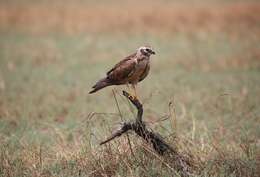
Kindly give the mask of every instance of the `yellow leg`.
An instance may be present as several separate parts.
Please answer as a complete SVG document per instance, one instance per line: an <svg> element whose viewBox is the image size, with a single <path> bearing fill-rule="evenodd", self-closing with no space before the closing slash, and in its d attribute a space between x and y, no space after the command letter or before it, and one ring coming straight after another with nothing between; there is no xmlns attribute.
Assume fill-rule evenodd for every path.
<svg viewBox="0 0 260 177"><path fill-rule="evenodd" d="M131 84L132 88L129 87L129 83L126 84L126 85L128 89L130 95L133 99L137 99L137 94L136 85L135 84Z"/></svg>
<svg viewBox="0 0 260 177"><path fill-rule="evenodd" d="M132 88L134 87L129 86L129 83L126 84L129 94L132 95L134 95L133 89Z"/></svg>
<svg viewBox="0 0 260 177"><path fill-rule="evenodd" d="M138 96L137 95L136 85L134 84L132 84L132 85L134 92L134 97L136 100Z"/></svg>
<svg viewBox="0 0 260 177"><path fill-rule="evenodd" d="M133 92L133 91L129 85L129 83L126 83L127 89L130 95L132 96Z"/></svg>
<svg viewBox="0 0 260 177"><path fill-rule="evenodd" d="M130 93L130 88L128 83L126 83L127 88Z"/></svg>

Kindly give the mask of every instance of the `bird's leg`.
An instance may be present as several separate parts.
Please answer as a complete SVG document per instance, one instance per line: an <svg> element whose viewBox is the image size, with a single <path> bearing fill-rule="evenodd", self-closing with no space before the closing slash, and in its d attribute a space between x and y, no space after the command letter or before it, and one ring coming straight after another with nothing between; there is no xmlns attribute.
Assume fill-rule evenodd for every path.
<svg viewBox="0 0 260 177"><path fill-rule="evenodd" d="M126 83L126 84L130 97L133 97L134 99L133 92L133 91L129 85L129 83Z"/></svg>
<svg viewBox="0 0 260 177"><path fill-rule="evenodd" d="M133 95L134 99L137 99L137 95L136 86L135 84L132 84L132 87L134 91L134 97Z"/></svg>
<svg viewBox="0 0 260 177"><path fill-rule="evenodd" d="M132 94L131 87L130 89L129 83L126 83L127 88L129 93Z"/></svg>
<svg viewBox="0 0 260 177"><path fill-rule="evenodd" d="M131 84L132 87L130 89L129 83L126 83L126 85L128 89L130 97L132 97L132 99L137 99L137 94L135 84Z"/></svg>

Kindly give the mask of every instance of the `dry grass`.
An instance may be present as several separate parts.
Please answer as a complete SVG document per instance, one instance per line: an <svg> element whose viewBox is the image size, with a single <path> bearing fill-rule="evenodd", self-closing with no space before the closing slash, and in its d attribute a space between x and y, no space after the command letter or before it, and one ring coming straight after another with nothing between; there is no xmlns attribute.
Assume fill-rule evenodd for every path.
<svg viewBox="0 0 260 177"><path fill-rule="evenodd" d="M54 2L50 7L49 3L34 3L28 4L24 3L1 3L0 10L0 25L2 29L8 29L19 28L20 30L39 33L39 32L56 31L62 31L66 33L99 32L138 32L142 31L149 32L175 32L182 31L191 32L197 29L202 29L215 32L224 30L233 33L250 29L259 31L258 25L254 25L260 23L260 16L258 12L260 11L260 3L256 2L220 3L185 3L154 1L127 1L123 3L118 1L109 3L75 3L67 1L65 2Z"/></svg>
<svg viewBox="0 0 260 177"><path fill-rule="evenodd" d="M98 143L111 133L120 119L110 88L90 97L87 93L92 84L115 62L141 44L148 42L155 48L157 54L152 63L152 72L139 88L145 111L144 119L150 127L159 132L171 146L176 147L181 155L190 162L190 176L221 176L258 177L260 173L260 133L259 129L260 119L260 71L260 25L260 6L258 2L248 1L225 3L221 1L204 3L180 3L169 1L129 1L118 4L117 0L97 2L87 1L53 1L0 1L0 12L0 176L152 176L180 176L182 172L176 163L176 157L168 155L160 156L153 151L150 146L134 135L130 134L131 149L127 137L123 136L104 146L99 146ZM131 119L133 115L127 101L117 95L121 111L124 119Z"/></svg>
<svg viewBox="0 0 260 177"><path fill-rule="evenodd" d="M56 145L53 145L51 149L44 145L36 145L32 146L28 144L20 144L19 151L12 151L11 147L6 145L1 147L1 151L0 172L1 176L92 176L178 176L184 174L176 167L176 157L166 154L162 157L157 154L146 144L140 141L136 141L136 137L131 137L131 151L126 137L121 137L120 140L100 148L94 148L87 150L83 148L85 143L81 143L77 140L70 143L66 140L57 140ZM182 155L187 159L190 164L189 171L189 176L231 176L256 177L260 174L259 163L259 156L254 155L255 151L256 142L246 140L243 142L230 142L230 145L224 147L219 140L215 139L211 143L207 142L196 142L190 139L171 137L173 138L167 140L172 143L172 146L178 146Z"/></svg>

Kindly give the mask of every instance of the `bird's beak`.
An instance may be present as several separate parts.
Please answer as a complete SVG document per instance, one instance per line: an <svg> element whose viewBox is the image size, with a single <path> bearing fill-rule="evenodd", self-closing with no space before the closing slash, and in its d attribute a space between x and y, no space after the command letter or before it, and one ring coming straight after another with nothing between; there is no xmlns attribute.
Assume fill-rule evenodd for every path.
<svg viewBox="0 0 260 177"><path fill-rule="evenodd" d="M155 55L156 54L152 49L151 54Z"/></svg>

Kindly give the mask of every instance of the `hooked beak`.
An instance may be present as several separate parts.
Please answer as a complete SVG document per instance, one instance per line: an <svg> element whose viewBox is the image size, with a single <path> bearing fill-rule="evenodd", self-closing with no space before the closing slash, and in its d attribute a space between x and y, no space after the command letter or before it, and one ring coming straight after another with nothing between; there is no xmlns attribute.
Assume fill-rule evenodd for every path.
<svg viewBox="0 0 260 177"><path fill-rule="evenodd" d="M147 49L150 54L155 55L155 52L151 49Z"/></svg>

